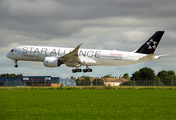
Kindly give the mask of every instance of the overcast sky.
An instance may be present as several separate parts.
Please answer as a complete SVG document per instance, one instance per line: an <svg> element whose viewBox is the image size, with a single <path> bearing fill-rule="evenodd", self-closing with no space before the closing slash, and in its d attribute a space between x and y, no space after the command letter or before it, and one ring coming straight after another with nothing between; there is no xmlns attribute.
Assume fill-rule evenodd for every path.
<svg viewBox="0 0 176 120"><path fill-rule="evenodd" d="M85 75L97 77L109 74L119 77L125 73L129 73L130 75L141 68L146 67L150 67L157 73L162 70L172 70L176 71L176 4L176 0L132 0L128 1L122 0L52 0L0 0L0 74L5 73L9 73L22 74L26 76L31 75L63 76L61 77L80 76ZM6 55L12 48L23 45L49 46L62 47L75 47L81 43L84 43L80 48L101 49L112 49L128 51L132 51L139 48L146 40L158 30L166 31L155 53L156 55L167 54L167 53L172 55L164 57L158 60L126 66L102 67L101 66L93 67L93 73L78 73L74 74L71 72L72 68L69 68L64 65L58 68L48 68L44 67L42 62L30 62L18 61L19 68L14 68L14 62L10 59L6 58ZM80 67L83 69L86 67Z"/></svg>

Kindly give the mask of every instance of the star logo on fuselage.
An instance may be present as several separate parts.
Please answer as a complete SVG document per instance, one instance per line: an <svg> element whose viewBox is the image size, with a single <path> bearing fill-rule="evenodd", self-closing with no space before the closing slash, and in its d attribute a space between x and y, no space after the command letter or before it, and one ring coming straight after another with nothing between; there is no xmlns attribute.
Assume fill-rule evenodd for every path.
<svg viewBox="0 0 176 120"><path fill-rule="evenodd" d="M150 40L148 41L150 42L147 42L148 49L156 49L157 42L152 39Z"/></svg>

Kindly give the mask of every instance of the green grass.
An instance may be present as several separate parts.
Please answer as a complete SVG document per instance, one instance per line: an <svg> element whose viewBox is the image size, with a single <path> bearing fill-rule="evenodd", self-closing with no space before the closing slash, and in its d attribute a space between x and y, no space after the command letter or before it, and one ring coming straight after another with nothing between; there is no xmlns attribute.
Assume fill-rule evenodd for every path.
<svg viewBox="0 0 176 120"><path fill-rule="evenodd" d="M41 120L52 120L65 119L76 120L81 119L79 120L86 119L109 119L107 120L116 119L139 120L176 120L176 89L128 89L96 90L62 90L52 89L54 90L49 89L29 90L21 89L23 90L0 90L0 120L28 120L32 119Z"/></svg>
<svg viewBox="0 0 176 120"><path fill-rule="evenodd" d="M28 87L24 86L18 87L10 87L4 86L2 87L1 85L0 90L32 90L30 89L34 90L55 89L59 90L57 89L71 90L80 89L78 90L83 89L99 89L97 90L106 89L176 89L176 86L72 86L56 87L46 86L45 88L44 86L38 87Z"/></svg>

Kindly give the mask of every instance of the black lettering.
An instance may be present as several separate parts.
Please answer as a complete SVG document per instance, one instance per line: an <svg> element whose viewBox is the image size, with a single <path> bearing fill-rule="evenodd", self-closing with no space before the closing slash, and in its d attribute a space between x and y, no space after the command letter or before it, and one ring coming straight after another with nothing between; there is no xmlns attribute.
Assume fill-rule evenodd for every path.
<svg viewBox="0 0 176 120"><path fill-rule="evenodd" d="M66 53L66 48L63 53L64 56Z"/></svg>
<svg viewBox="0 0 176 120"><path fill-rule="evenodd" d="M25 54L29 51L28 50L27 51L28 47L24 47L22 53Z"/></svg>
<svg viewBox="0 0 176 120"><path fill-rule="evenodd" d="M56 55L56 50L54 48L50 54L51 56L52 54Z"/></svg>
<svg viewBox="0 0 176 120"><path fill-rule="evenodd" d="M97 51L96 50L95 55L96 58L100 58L100 52L102 51Z"/></svg>
<svg viewBox="0 0 176 120"><path fill-rule="evenodd" d="M86 54L86 52L85 50L84 54L82 50L80 50L79 56L83 55L85 58Z"/></svg>
<svg viewBox="0 0 176 120"><path fill-rule="evenodd" d="M33 53L34 55L35 53L39 54L39 49L37 47Z"/></svg>
<svg viewBox="0 0 176 120"><path fill-rule="evenodd" d="M88 57L93 57L94 51L88 51L87 54Z"/></svg>
<svg viewBox="0 0 176 120"><path fill-rule="evenodd" d="M46 56L47 51L47 48L42 48L41 50L41 54L44 52Z"/></svg>
<svg viewBox="0 0 176 120"><path fill-rule="evenodd" d="M60 48L58 51L58 56L60 53Z"/></svg>
<svg viewBox="0 0 176 120"><path fill-rule="evenodd" d="M32 49L35 47L29 47L30 49L30 55L32 53Z"/></svg>

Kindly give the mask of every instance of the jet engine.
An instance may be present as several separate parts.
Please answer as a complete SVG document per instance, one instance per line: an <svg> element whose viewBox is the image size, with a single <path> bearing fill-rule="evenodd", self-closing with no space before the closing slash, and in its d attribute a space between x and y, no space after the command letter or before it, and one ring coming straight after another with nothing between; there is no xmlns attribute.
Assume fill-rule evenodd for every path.
<svg viewBox="0 0 176 120"><path fill-rule="evenodd" d="M58 58L52 57L45 57L43 63L45 67L58 67L62 64L64 63Z"/></svg>

